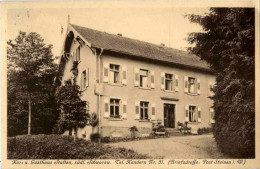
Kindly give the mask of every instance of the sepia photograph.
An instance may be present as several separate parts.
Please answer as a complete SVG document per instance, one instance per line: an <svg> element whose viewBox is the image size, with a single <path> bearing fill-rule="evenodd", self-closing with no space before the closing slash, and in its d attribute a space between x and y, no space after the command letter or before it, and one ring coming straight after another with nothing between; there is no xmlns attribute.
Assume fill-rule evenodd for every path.
<svg viewBox="0 0 260 169"><path fill-rule="evenodd" d="M209 165L245 165L248 160L256 160L256 79L256 44L259 40L256 24L256 17L260 13L253 2L247 6L199 6L193 7L168 4L156 7L157 2L150 6L126 7L121 4L110 7L109 2L91 3L73 2L70 7L64 2L56 2L55 7L47 7L39 2L30 2L31 6L26 6L26 2L19 2L19 7L11 7L10 3L5 3L5 17L2 26L1 46L6 52L1 51L2 71L5 66L5 77L6 84L2 83L2 98L6 104L4 110L2 105L2 147L7 152L2 154L2 166L3 158L10 162L10 168L28 165L50 165L57 164L64 165L71 164L86 168L86 164L112 164L120 166L138 164L162 165ZM74 162L80 159L84 161Z"/></svg>

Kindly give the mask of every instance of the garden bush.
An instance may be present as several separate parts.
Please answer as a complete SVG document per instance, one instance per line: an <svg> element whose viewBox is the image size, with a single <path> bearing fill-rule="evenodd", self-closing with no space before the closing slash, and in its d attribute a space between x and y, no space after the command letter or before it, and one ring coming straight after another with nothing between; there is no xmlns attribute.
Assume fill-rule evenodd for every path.
<svg viewBox="0 0 260 169"><path fill-rule="evenodd" d="M129 150L124 148L114 148L112 147L90 142L83 139L78 139L75 144L73 141L73 137L69 136L53 135L22 135L24 136L10 137L8 138L7 147L8 151L7 155L8 159L117 159L121 158L126 159L141 159L148 158L148 156L136 153L133 150Z"/></svg>
<svg viewBox="0 0 260 169"><path fill-rule="evenodd" d="M92 133L90 136L91 143L92 142L98 142L100 138L100 134L98 133Z"/></svg>

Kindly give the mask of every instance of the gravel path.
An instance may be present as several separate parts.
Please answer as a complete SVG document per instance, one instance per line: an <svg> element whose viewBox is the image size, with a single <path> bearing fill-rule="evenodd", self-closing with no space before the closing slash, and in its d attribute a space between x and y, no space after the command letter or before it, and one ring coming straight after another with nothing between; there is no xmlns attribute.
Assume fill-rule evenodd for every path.
<svg viewBox="0 0 260 169"><path fill-rule="evenodd" d="M107 145L118 147L122 147L132 149L137 152L151 156L155 158L176 159L214 159L229 158L225 156L217 150L216 144L214 140L213 135L197 135L193 136L175 136L168 138L162 138L133 141L127 142L111 143Z"/></svg>

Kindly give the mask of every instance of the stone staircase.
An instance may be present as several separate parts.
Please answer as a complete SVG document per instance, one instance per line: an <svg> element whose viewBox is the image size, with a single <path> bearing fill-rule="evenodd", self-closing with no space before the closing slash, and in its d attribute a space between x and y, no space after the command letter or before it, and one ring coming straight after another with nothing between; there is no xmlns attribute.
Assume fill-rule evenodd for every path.
<svg viewBox="0 0 260 169"><path fill-rule="evenodd" d="M174 128L165 128L166 132L167 130L168 136L180 136L184 134L182 133L178 130L179 129Z"/></svg>

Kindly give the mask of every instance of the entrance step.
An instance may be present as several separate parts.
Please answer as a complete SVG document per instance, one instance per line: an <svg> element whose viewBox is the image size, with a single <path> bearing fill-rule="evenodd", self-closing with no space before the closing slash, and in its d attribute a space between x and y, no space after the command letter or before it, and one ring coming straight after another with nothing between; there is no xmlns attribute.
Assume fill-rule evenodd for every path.
<svg viewBox="0 0 260 169"><path fill-rule="evenodd" d="M165 128L166 132L167 130L168 136L180 136L184 134L182 133L177 129L173 128L172 128Z"/></svg>

